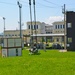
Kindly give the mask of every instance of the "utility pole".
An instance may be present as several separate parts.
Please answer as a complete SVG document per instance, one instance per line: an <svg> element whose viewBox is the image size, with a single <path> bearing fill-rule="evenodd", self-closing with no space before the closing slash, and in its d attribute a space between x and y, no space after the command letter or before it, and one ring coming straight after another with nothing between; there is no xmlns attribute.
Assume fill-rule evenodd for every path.
<svg viewBox="0 0 75 75"><path fill-rule="evenodd" d="M65 5L64 3L64 7L62 12L64 15L64 48L66 51L66 14Z"/></svg>
<svg viewBox="0 0 75 75"><path fill-rule="evenodd" d="M3 17L4 25L4 33L5 31L5 17Z"/></svg>
<svg viewBox="0 0 75 75"><path fill-rule="evenodd" d="M37 43L37 28L36 21L36 17L35 6L35 0L33 0L34 10L34 17L35 29L35 35L36 45Z"/></svg>
<svg viewBox="0 0 75 75"><path fill-rule="evenodd" d="M31 29L30 40L30 44L32 48L33 44L33 29L32 20L32 16L31 5L31 0L29 0L29 4L30 10L30 17L31 23L30 21L31 25Z"/></svg>
<svg viewBox="0 0 75 75"><path fill-rule="evenodd" d="M21 12L22 4L19 3L19 0L17 3L19 7L19 16L20 28L20 38L22 38L22 34L21 27Z"/></svg>

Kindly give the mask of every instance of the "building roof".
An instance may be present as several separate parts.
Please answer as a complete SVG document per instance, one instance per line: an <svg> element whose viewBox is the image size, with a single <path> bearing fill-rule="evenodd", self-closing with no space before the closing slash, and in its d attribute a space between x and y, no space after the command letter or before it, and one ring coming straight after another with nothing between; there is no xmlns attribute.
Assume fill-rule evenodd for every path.
<svg viewBox="0 0 75 75"><path fill-rule="evenodd" d="M51 24L54 24L65 23L63 22L65 21L56 21Z"/></svg>

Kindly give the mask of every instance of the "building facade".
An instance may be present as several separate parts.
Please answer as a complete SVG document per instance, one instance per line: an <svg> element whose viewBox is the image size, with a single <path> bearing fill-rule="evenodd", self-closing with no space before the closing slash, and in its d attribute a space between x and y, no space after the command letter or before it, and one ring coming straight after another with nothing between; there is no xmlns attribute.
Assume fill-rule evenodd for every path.
<svg viewBox="0 0 75 75"><path fill-rule="evenodd" d="M33 34L35 34L35 29L36 31L36 33L39 34L44 34L45 32L45 23L43 21L42 23L38 21L37 21L35 26L35 23L33 20L32 25ZM29 30L31 35L31 23L32 22L27 22L27 30Z"/></svg>
<svg viewBox="0 0 75 75"><path fill-rule="evenodd" d="M53 25L48 25L48 23L45 27L45 30L46 34L53 34ZM52 42L53 41L52 36L46 36L46 42Z"/></svg>
<svg viewBox="0 0 75 75"><path fill-rule="evenodd" d="M66 31L67 37L66 35L67 44L66 42L67 46L67 50L75 51L75 32L74 34L75 30L75 12L71 11L67 11L66 14Z"/></svg>
<svg viewBox="0 0 75 75"><path fill-rule="evenodd" d="M63 34L64 32L64 21L57 21L59 22L54 22L53 25L53 34ZM59 43L64 42L64 37L53 37L54 42L61 42Z"/></svg>
<svg viewBox="0 0 75 75"><path fill-rule="evenodd" d="M33 32L33 36L34 34L38 35L36 34L42 34L40 35L45 34L60 34L64 33L64 22L63 21L55 22L54 21L53 25L49 25L44 23L45 22L41 22L37 21L35 26L35 22L33 20L32 25L32 31L31 28L31 22L27 22L26 25L27 23L27 29L23 30L22 31L22 36L25 42L30 42L30 37L32 34ZM43 37L37 37L37 40L38 42L42 42L42 38L47 42L47 41L58 42L64 42L64 37L51 37L53 36L48 37L50 36L46 37L47 36ZM4 32L4 36L7 37L20 37L20 31L18 30L7 30ZM35 37L34 37L33 38L35 43L36 39ZM35 30L36 28L36 32L35 34Z"/></svg>
<svg viewBox="0 0 75 75"><path fill-rule="evenodd" d="M35 30L36 28L36 33L39 34L45 34L46 33L45 30L45 24L46 23L42 22L37 21L35 26L35 22L32 22L32 24L33 30L32 28L33 32L32 30L33 34L35 34ZM23 30L22 31L22 36L24 41L26 42L30 42L31 30L31 22L27 22L27 29ZM16 37L20 37L20 30L5 30L4 35L5 38L10 37L14 37L12 38ZM37 38L39 42L41 39ZM36 37L32 38L35 39L35 38Z"/></svg>

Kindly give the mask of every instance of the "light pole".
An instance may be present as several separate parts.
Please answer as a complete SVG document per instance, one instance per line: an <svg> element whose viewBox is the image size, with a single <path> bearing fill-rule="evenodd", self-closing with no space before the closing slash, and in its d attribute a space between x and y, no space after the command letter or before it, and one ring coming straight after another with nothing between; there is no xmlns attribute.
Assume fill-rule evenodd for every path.
<svg viewBox="0 0 75 75"><path fill-rule="evenodd" d="M33 45L33 38L32 34L33 36L33 31L32 20L32 16L31 5L31 0L29 0L29 4L30 10L30 17L31 23L30 21L31 25L31 30L30 39L31 37L30 42L32 48Z"/></svg>
<svg viewBox="0 0 75 75"><path fill-rule="evenodd" d="M35 28L35 35L36 45L37 43L37 31L36 20L36 16L35 5L35 0L33 0L33 3L34 7L33 5L34 11L34 16Z"/></svg>
<svg viewBox="0 0 75 75"><path fill-rule="evenodd" d="M21 26L21 38L23 36L22 31L23 29L22 28L24 25L24 23L22 23ZM18 25L20 25L20 22L18 20Z"/></svg>
<svg viewBox="0 0 75 75"><path fill-rule="evenodd" d="M66 36L67 32L66 34L66 14L65 5L64 3L64 8L62 12L64 15L64 48L66 51L66 38L67 40Z"/></svg>
<svg viewBox="0 0 75 75"><path fill-rule="evenodd" d="M4 27L4 33L5 31L5 19L7 18L3 17Z"/></svg>
<svg viewBox="0 0 75 75"><path fill-rule="evenodd" d="M21 27L21 12L22 4L19 3L19 0L17 3L19 7L19 16L20 28L20 38L22 38L22 34Z"/></svg>

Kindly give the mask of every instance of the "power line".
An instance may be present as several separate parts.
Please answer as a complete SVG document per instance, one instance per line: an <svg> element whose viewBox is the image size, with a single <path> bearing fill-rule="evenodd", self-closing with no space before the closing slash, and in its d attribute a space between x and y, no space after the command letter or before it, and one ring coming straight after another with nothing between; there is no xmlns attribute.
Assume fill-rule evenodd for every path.
<svg viewBox="0 0 75 75"><path fill-rule="evenodd" d="M17 1L25 3L29 3L28 2L21 0L15 0Z"/></svg>
<svg viewBox="0 0 75 75"><path fill-rule="evenodd" d="M16 5L16 4L5 2L0 2L0 3L4 4L15 5Z"/></svg>
<svg viewBox="0 0 75 75"><path fill-rule="evenodd" d="M26 4L29 2L27 2L22 0L21 2L22 2Z"/></svg>
<svg viewBox="0 0 75 75"><path fill-rule="evenodd" d="M0 3L4 4L11 5L17 6L17 4L5 2L0 2ZM28 6L24 5L22 5L26 7Z"/></svg>
<svg viewBox="0 0 75 75"><path fill-rule="evenodd" d="M37 4L38 4L45 7L50 8L59 8L57 7L53 7L46 5L45 5L41 3L37 2Z"/></svg>
<svg viewBox="0 0 75 75"><path fill-rule="evenodd" d="M51 4L59 6L61 6L57 4L49 1L47 0L42 0L44 1Z"/></svg>

